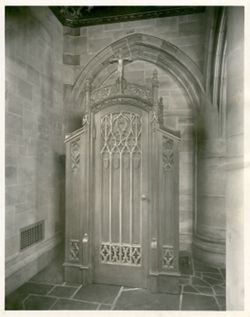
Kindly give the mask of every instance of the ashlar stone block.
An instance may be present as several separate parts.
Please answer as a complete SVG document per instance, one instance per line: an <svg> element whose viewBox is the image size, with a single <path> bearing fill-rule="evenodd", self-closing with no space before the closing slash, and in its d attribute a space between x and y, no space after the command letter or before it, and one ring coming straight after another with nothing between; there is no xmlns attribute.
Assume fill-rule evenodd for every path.
<svg viewBox="0 0 250 317"><path fill-rule="evenodd" d="M94 53L99 51L113 42L112 37L105 37L107 38L93 39L88 40L88 53Z"/></svg>
<svg viewBox="0 0 250 317"><path fill-rule="evenodd" d="M80 28L75 28L64 26L63 29L63 33L64 35L79 36L81 32Z"/></svg>
<svg viewBox="0 0 250 317"><path fill-rule="evenodd" d="M87 52L87 37L85 36L79 36L75 37L75 36L66 35L65 37L64 35L64 41L63 45L64 53L66 53L80 55Z"/></svg>
<svg viewBox="0 0 250 317"><path fill-rule="evenodd" d="M22 131L23 125L22 117L18 115L10 113L6 113L6 120L5 124L6 126L6 130L9 134L14 135L22 135Z"/></svg>
<svg viewBox="0 0 250 317"><path fill-rule="evenodd" d="M24 199L25 195L25 191L23 187L21 186L13 185L11 186L6 186L5 196L5 200L6 206L12 206L18 203L22 203Z"/></svg>
<svg viewBox="0 0 250 317"><path fill-rule="evenodd" d="M204 24L203 20L195 22L187 22L179 24L179 34L181 35L202 33L203 32Z"/></svg>
<svg viewBox="0 0 250 317"><path fill-rule="evenodd" d="M25 98L25 99L32 100L32 85L22 79L18 79L18 92L20 95L21 96Z"/></svg>
<svg viewBox="0 0 250 317"><path fill-rule="evenodd" d="M14 228L14 224L15 208L12 206L8 206L10 207L6 207L5 220L5 238L9 238L14 235L15 235Z"/></svg>
<svg viewBox="0 0 250 317"><path fill-rule="evenodd" d="M33 84L38 85L39 85L40 79L40 75L38 71L36 69L29 65L27 65L27 80Z"/></svg>
<svg viewBox="0 0 250 317"><path fill-rule="evenodd" d="M11 92L11 88L10 91L8 94L7 100L6 101L7 111L18 115L22 115L23 111L23 105L24 103L22 99L17 97L17 95Z"/></svg>
<svg viewBox="0 0 250 317"><path fill-rule="evenodd" d="M66 54L67 53L63 54L63 62L64 64L73 65L80 65L80 55L74 55Z"/></svg>
<svg viewBox="0 0 250 317"><path fill-rule="evenodd" d="M5 181L6 185L12 185L17 184L17 167L11 166L6 166L5 171Z"/></svg>
<svg viewBox="0 0 250 317"><path fill-rule="evenodd" d="M8 258L8 257L15 254L19 252L19 234L17 234L15 235L10 237L6 239L5 240L5 256L7 260Z"/></svg>
<svg viewBox="0 0 250 317"><path fill-rule="evenodd" d="M5 148L5 161L6 165L11 166L16 166L17 164L18 151L16 146L8 145L6 145Z"/></svg>

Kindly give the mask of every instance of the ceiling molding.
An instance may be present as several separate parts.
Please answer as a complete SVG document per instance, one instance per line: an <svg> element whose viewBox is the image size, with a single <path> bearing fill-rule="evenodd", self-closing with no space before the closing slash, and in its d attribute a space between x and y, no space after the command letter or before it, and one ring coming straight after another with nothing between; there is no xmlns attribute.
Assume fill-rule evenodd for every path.
<svg viewBox="0 0 250 317"><path fill-rule="evenodd" d="M101 24L114 23L145 19L159 18L163 17L185 15L190 14L201 13L205 11L205 6L77 6L52 6L50 8L55 15L62 24L62 25L72 27L80 27Z"/></svg>

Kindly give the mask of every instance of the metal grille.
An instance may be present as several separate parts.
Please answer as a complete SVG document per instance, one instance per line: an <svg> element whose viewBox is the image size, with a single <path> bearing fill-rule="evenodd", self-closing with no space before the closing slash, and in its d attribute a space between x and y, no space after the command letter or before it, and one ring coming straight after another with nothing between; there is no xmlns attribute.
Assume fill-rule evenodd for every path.
<svg viewBox="0 0 250 317"><path fill-rule="evenodd" d="M34 244L43 240L44 238L44 220L37 223L24 228L20 229L20 249L22 250Z"/></svg>

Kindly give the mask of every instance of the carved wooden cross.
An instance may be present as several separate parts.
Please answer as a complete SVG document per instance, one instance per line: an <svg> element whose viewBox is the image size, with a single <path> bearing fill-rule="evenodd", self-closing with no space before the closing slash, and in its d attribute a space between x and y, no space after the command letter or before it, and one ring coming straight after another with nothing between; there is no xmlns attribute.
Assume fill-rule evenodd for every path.
<svg viewBox="0 0 250 317"><path fill-rule="evenodd" d="M120 83L121 83L124 78L124 64L127 62L132 62L132 59L130 58L122 58L121 47L119 50L118 58L111 59L110 62L111 63L119 62L118 63L118 69L117 67L118 75L118 79Z"/></svg>

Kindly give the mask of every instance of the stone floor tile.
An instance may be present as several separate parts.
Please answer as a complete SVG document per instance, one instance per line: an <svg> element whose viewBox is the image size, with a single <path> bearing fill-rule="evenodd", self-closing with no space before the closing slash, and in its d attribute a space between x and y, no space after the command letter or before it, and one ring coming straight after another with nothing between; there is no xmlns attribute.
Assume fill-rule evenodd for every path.
<svg viewBox="0 0 250 317"><path fill-rule="evenodd" d="M76 283L66 282L61 286L65 286L76 287L77 288L83 284L79 283Z"/></svg>
<svg viewBox="0 0 250 317"><path fill-rule="evenodd" d="M214 293L212 289L212 287L202 286L196 285L195 287L200 293L208 295L213 295Z"/></svg>
<svg viewBox="0 0 250 317"><path fill-rule="evenodd" d="M204 263L196 260L194 262L194 267L195 271L206 272L210 272L219 273L219 270L217 268L211 267Z"/></svg>
<svg viewBox="0 0 250 317"><path fill-rule="evenodd" d="M200 278L196 277L192 277L192 281L191 284L197 286L195 285L204 286L210 286L210 284Z"/></svg>
<svg viewBox="0 0 250 317"><path fill-rule="evenodd" d="M220 268L220 271L225 281L226 276L226 272L224 268Z"/></svg>
<svg viewBox="0 0 250 317"><path fill-rule="evenodd" d="M81 287L73 299L67 298L73 294L81 284L63 283L63 252L61 257L58 257L45 269L32 278L29 283L26 283L18 289L6 297L5 306L5 310L23 310L22 302L25 298L26 309L30 309L45 310L49 309L58 310L110 310L113 302L119 293L120 287L118 286L92 284L87 286ZM196 260L193 266L195 270L192 274L187 272L189 269L187 261L183 261L181 269L183 272L179 282L183 287L184 292L182 310L226 310L225 297L225 270L210 267ZM146 290L138 289L123 291L117 300L115 310L179 310L179 295L167 294L153 294ZM186 292L191 290L193 294L194 290L201 292L194 295ZM213 294L213 288L216 293L216 302L213 296L205 296ZM212 288L207 281L215 283ZM53 284L58 284L53 290ZM57 298L66 296L66 298ZM189 283L189 287L185 286ZM205 281L202 278L203 274Z"/></svg>
<svg viewBox="0 0 250 317"><path fill-rule="evenodd" d="M179 278L179 284L189 284L190 282L190 277L186 277L182 276Z"/></svg>
<svg viewBox="0 0 250 317"><path fill-rule="evenodd" d="M112 304L120 289L120 286L107 285L99 284L90 284L92 285L88 285L81 287L74 297L76 299L80 299L86 301L103 303L108 304Z"/></svg>
<svg viewBox="0 0 250 317"><path fill-rule="evenodd" d="M18 295L14 295L11 297L6 297L5 300L5 310L21 310L23 309L22 302L22 300L27 296L21 296L19 297Z"/></svg>
<svg viewBox="0 0 250 317"><path fill-rule="evenodd" d="M82 302L77 300L67 299L61 298L59 299L58 299L56 303L52 306L51 310L96 310L98 306L98 304Z"/></svg>
<svg viewBox="0 0 250 317"><path fill-rule="evenodd" d="M99 309L100 310L111 310L111 305L103 304L102 303Z"/></svg>
<svg viewBox="0 0 250 317"><path fill-rule="evenodd" d="M179 310L179 295L169 294L155 294L143 289L139 289L137 290L122 292L117 301L115 306L115 310Z"/></svg>
<svg viewBox="0 0 250 317"><path fill-rule="evenodd" d="M207 273L203 273L203 277L212 278L218 280L223 281L223 278L221 274L219 273L215 273L205 272Z"/></svg>
<svg viewBox="0 0 250 317"><path fill-rule="evenodd" d="M21 288L25 288L27 289L29 293L43 295L47 294L53 287L53 284L45 284L39 283L27 282L29 283L25 283Z"/></svg>
<svg viewBox="0 0 250 317"><path fill-rule="evenodd" d="M57 299L52 297L47 296L35 295L30 295L24 302L24 309L27 310L49 310L54 303L55 303Z"/></svg>
<svg viewBox="0 0 250 317"><path fill-rule="evenodd" d="M201 278L202 274L202 272L198 272L198 271L194 273L195 276Z"/></svg>
<svg viewBox="0 0 250 317"><path fill-rule="evenodd" d="M140 289L142 288L130 287L124 286L122 290L123 292L127 291L131 291Z"/></svg>
<svg viewBox="0 0 250 317"><path fill-rule="evenodd" d="M226 310L226 300L225 296L216 296L218 302L220 306L221 310Z"/></svg>
<svg viewBox="0 0 250 317"><path fill-rule="evenodd" d="M22 301L28 296L28 292L20 292L17 290L12 293L5 298L5 310L22 310L23 306L22 305Z"/></svg>
<svg viewBox="0 0 250 317"><path fill-rule="evenodd" d="M219 310L219 308L214 298L215 297L210 296L194 294L183 294L182 305L181 310Z"/></svg>
<svg viewBox="0 0 250 317"><path fill-rule="evenodd" d="M49 284L47 284L31 283L29 282L24 284L15 291L10 294L6 297L5 304L5 309L8 310L18 310L22 309L22 302L30 293L35 294L45 295L46 294L52 289L53 285Z"/></svg>
<svg viewBox="0 0 250 317"><path fill-rule="evenodd" d="M183 289L183 292L187 292L191 293L190 292L194 293L198 293L200 292L193 287L194 286L189 285L185 285Z"/></svg>
<svg viewBox="0 0 250 317"><path fill-rule="evenodd" d="M67 298L71 297L77 289L77 287L63 286L56 286L49 294L49 295L54 296L60 297Z"/></svg>
<svg viewBox="0 0 250 317"><path fill-rule="evenodd" d="M214 292L215 290L216 295L220 295L224 296L225 294L225 287L220 286L216 285L214 287L213 285Z"/></svg>
<svg viewBox="0 0 250 317"><path fill-rule="evenodd" d="M213 278L207 277L203 275L202 280L208 282L211 286L221 284L222 282L222 280L215 279Z"/></svg>

